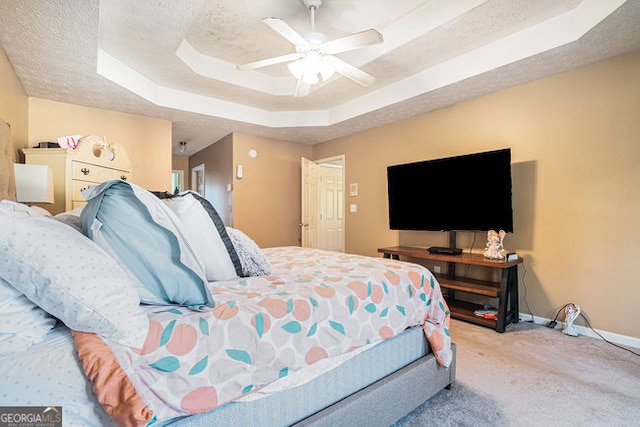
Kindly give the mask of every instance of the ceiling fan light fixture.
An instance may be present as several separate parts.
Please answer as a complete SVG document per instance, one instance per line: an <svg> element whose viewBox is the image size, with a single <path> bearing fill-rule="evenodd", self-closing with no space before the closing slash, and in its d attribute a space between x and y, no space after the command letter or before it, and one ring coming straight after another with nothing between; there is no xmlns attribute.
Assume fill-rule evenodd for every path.
<svg viewBox="0 0 640 427"><path fill-rule="evenodd" d="M305 73L305 69L304 58L303 58L288 64L288 68L290 72L296 79L300 79L303 75Z"/></svg>
<svg viewBox="0 0 640 427"><path fill-rule="evenodd" d="M326 60L324 56L323 55L321 63L320 72L323 81L327 81L328 80L332 77L335 72L335 71L334 67L329 64Z"/></svg>
<svg viewBox="0 0 640 427"><path fill-rule="evenodd" d="M303 58L288 64L288 68L292 75L298 80L302 79L303 82L309 84L316 84L320 82L320 80L325 81L332 77L335 70L331 65L324 60L324 56L316 51L308 51Z"/></svg>
<svg viewBox="0 0 640 427"><path fill-rule="evenodd" d="M310 72L308 71L303 75L302 80L303 82L308 84L311 85L319 83L320 80L318 76L317 72Z"/></svg>
<svg viewBox="0 0 640 427"><path fill-rule="evenodd" d="M309 60L309 55L297 61L293 62L288 65L289 70L294 77L299 80L301 79L304 82L308 84L315 84L319 83L319 66L314 62L316 61Z"/></svg>

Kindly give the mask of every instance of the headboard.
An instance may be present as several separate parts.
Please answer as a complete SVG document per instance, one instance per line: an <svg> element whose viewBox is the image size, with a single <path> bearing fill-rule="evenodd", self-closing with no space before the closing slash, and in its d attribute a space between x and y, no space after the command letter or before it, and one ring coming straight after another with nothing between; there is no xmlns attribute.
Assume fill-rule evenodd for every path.
<svg viewBox="0 0 640 427"><path fill-rule="evenodd" d="M10 125L2 120L0 118L0 200L7 199L15 201L16 199L14 173L13 164L15 160L15 151L11 139Z"/></svg>

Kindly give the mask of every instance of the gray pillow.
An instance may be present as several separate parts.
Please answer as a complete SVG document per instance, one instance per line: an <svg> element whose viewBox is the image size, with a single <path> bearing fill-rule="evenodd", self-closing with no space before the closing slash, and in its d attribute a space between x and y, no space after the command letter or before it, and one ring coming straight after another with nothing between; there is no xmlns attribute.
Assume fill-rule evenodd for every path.
<svg viewBox="0 0 640 427"><path fill-rule="evenodd" d="M272 268L267 258L255 242L243 232L227 226L226 230L231 240L241 262L243 277L254 276L266 276L272 274Z"/></svg>

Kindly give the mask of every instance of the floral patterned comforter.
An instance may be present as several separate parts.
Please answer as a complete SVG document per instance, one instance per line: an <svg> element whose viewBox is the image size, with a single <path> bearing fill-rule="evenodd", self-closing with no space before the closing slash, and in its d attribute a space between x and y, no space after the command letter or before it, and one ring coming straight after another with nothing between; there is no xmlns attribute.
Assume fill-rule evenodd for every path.
<svg viewBox="0 0 640 427"><path fill-rule="evenodd" d="M447 368L452 358L449 331L449 312L437 282L428 270L419 265L399 261L296 247L264 248L274 272L272 276L243 278L209 284L217 305L212 309L198 313L182 307L145 306L151 326L144 346L139 349L126 347L91 334L73 333L83 365L103 406L119 424L147 424L193 413L204 412L225 404L321 359L343 354L363 345L392 337L413 326L422 326L439 363Z"/></svg>

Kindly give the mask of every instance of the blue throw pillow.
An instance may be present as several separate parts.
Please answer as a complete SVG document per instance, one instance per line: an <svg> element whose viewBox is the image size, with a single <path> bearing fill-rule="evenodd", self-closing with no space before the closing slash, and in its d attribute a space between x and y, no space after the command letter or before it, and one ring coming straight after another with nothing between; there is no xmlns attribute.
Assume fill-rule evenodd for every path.
<svg viewBox="0 0 640 427"><path fill-rule="evenodd" d="M165 204L148 191L134 184L119 180L112 180L95 187L91 187L82 193L88 203L83 209L80 217L84 233L110 254L134 279L142 303L164 305L201 306L214 307L213 298L208 288L203 268L185 239L185 234L180 221Z"/></svg>

